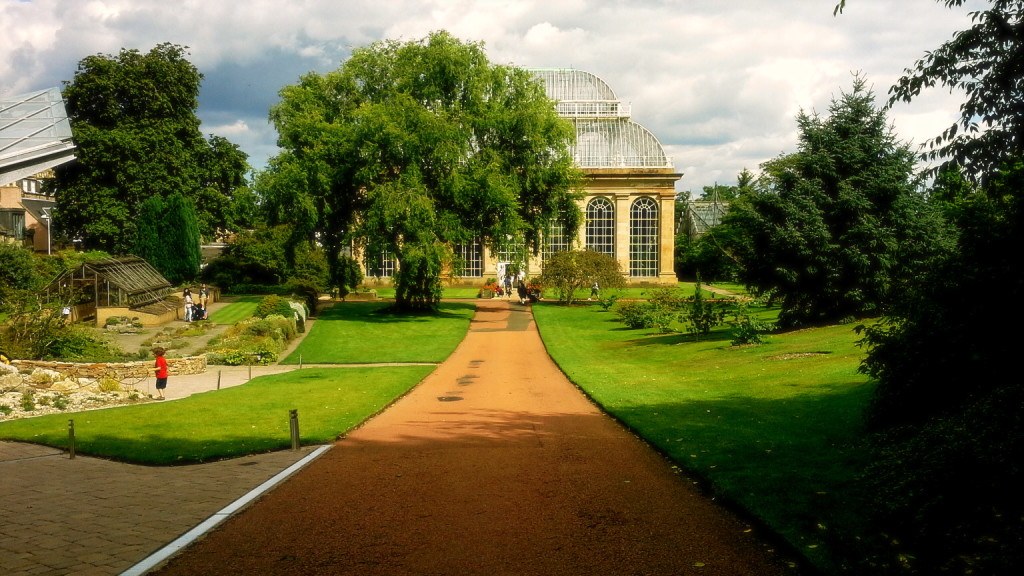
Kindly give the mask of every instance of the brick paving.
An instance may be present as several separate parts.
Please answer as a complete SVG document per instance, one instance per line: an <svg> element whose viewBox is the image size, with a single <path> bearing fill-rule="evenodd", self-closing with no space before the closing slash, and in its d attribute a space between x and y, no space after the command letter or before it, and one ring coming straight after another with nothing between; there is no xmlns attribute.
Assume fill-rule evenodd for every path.
<svg viewBox="0 0 1024 576"><path fill-rule="evenodd" d="M308 446L298 451L284 451L198 465L170 467L152 467L124 464L79 455L73 460L64 452L48 447L0 441L0 557L0 574L7 576L45 574L50 575L107 576L120 574L316 449Z"/></svg>

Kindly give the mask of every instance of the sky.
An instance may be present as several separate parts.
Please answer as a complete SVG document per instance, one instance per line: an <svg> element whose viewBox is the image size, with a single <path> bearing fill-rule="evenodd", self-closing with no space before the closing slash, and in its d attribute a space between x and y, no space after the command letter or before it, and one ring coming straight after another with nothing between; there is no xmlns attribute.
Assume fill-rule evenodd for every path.
<svg viewBox="0 0 1024 576"><path fill-rule="evenodd" d="M601 77L632 110L632 118L657 136L682 177L675 188L698 196L705 185L732 185L743 168L756 172L765 160L797 151L797 116L801 111L826 115L832 100L851 88L854 72L864 76L882 105L892 84L920 58L970 24L969 12L987 3L970 0L961 8L949 9L935 0L848 0L844 13L834 17L835 0L373 0L0 0L0 95L7 97L72 81L79 60L93 54L117 55L123 47L146 52L164 41L188 47L189 59L204 76L197 112L203 133L223 136L241 147L257 170L276 153L276 133L266 118L281 89L308 72L324 73L339 68L354 48L382 40L418 40L435 30L446 30L463 41L482 42L491 63L532 67L581 69ZM956 121L961 95L935 88L909 104L897 103L887 113L898 137L916 147L937 135Z"/></svg>

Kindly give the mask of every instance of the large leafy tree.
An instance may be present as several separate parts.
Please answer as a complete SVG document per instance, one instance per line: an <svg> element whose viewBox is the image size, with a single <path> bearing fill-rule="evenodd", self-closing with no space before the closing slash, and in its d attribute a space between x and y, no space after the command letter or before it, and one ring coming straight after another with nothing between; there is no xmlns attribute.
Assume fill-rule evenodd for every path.
<svg viewBox="0 0 1024 576"><path fill-rule="evenodd" d="M827 117L802 112L797 118L800 130L799 152L764 163L760 193L749 194L733 204L724 222L736 233L724 240L741 264L740 278L757 292L769 295L781 303L780 326L788 328L880 314L890 294L905 275L905 264L944 249L941 222L927 206L914 173L915 157L908 145L898 141L862 77L857 76L851 90L832 102Z"/></svg>
<svg viewBox="0 0 1024 576"><path fill-rule="evenodd" d="M197 203L205 235L226 224L223 205L234 189L242 185L246 155L222 138L203 139L196 114L201 74L187 59L184 47L164 43L144 54L136 50L122 50L117 56L100 54L86 57L79 64L73 80L65 84L64 93L77 147L77 161L57 169L58 198L55 218L70 237L81 239L86 246L124 254L134 243L138 207L148 196L166 197L178 191Z"/></svg>
<svg viewBox="0 0 1024 576"><path fill-rule="evenodd" d="M283 152L271 162L267 180L275 191L267 205L294 221L296 235L324 242L333 268L337 266L342 248L353 242L371 253L394 253L400 265L395 278L398 308L433 308L440 297L440 274L451 261L452 246L479 238L493 248L521 243L537 251L550 221L558 219L569 229L577 229L581 219L574 192L579 176L567 148L575 134L571 125L559 117L542 89L523 69L489 64L481 45L461 42L445 32L436 32L421 40L407 42L385 41L355 50L339 70L325 74L309 74L281 91L282 100L271 112Z"/></svg>
<svg viewBox="0 0 1024 576"><path fill-rule="evenodd" d="M1016 356L1024 314L1016 304L1024 295L1024 261L1017 251L1024 241L1024 97L1024 1L994 0L973 15L973 25L928 54L891 89L893 102L913 99L932 85L965 91L959 122L933 140L926 156L947 161L938 166L934 198L955 225L956 248L920 267L915 281L908 284L885 321L867 332L869 354L863 368L879 380L868 422L875 435L876 460L866 476L878 501L875 510L876 532L890 535L893 557L877 559L876 566L888 566L892 572L1005 574L1017 572L1024 563L1024 503L1019 488L1024 479L1018 456L1024 451L1023 393ZM947 6L961 6L961 0L944 0ZM980 187L968 186L966 180L982 183Z"/></svg>
<svg viewBox="0 0 1024 576"><path fill-rule="evenodd" d="M1004 168L1004 164L1020 156L1024 143L1024 100L1022 82L1024 55L1024 3L1020 0L988 0L989 8L971 12L973 25L968 29L957 32L954 37L916 62L890 90L890 105L900 101L909 102L926 90L937 85L964 92L965 98L960 107L960 119L928 143L929 149L923 156L931 160L940 159L965 167L969 176L976 179L995 174ZM968 0L935 0L949 8L963 6ZM841 0L835 7L836 14L844 10L848 2Z"/></svg>

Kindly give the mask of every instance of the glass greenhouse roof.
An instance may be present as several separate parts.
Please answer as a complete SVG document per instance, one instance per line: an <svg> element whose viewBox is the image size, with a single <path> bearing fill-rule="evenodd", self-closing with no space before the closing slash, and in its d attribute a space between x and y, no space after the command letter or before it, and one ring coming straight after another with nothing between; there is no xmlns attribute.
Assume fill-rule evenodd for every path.
<svg viewBox="0 0 1024 576"><path fill-rule="evenodd" d="M577 131L577 140L573 152L576 163L583 168L672 168L672 164L657 138L646 128L630 119L630 106L618 99L610 86L596 75L575 69L530 69L529 72L543 83L548 97L555 101L560 115L573 121Z"/></svg>
<svg viewBox="0 0 1024 576"><path fill-rule="evenodd" d="M70 125L59 88L55 87L27 94L0 97L0 185L11 183L74 159L74 147Z"/></svg>

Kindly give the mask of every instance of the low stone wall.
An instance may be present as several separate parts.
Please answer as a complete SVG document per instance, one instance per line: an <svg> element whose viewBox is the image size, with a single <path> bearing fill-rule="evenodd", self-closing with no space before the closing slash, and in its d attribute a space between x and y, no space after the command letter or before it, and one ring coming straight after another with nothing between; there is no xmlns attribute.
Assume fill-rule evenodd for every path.
<svg viewBox="0 0 1024 576"><path fill-rule="evenodd" d="M103 307L96 310L96 326L103 327L106 323L107 319L111 317L125 317L131 319L137 319L145 327L156 327L178 319L182 314L176 307L169 308L159 313L149 313L124 307Z"/></svg>
<svg viewBox="0 0 1024 576"><path fill-rule="evenodd" d="M54 371L68 377L98 379L105 376L121 380L154 376L154 360L119 363L76 363L45 361L15 360L10 363L20 370L40 368ZM170 375L177 375L200 374L205 372L207 367L205 355L182 358L168 358L168 368Z"/></svg>

